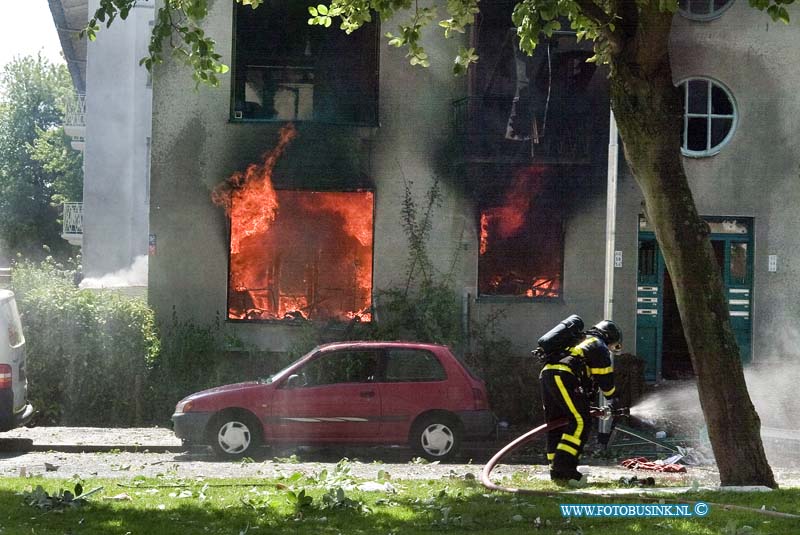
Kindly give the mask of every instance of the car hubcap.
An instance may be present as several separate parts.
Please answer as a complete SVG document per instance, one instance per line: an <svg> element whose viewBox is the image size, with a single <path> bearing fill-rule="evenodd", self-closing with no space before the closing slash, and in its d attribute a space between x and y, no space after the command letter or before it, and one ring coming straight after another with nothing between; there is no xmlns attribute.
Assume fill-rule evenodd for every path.
<svg viewBox="0 0 800 535"><path fill-rule="evenodd" d="M453 433L446 425L440 424L432 424L425 429L422 434L421 439L423 449L430 455L439 456L447 454L452 448L454 441Z"/></svg>
<svg viewBox="0 0 800 535"><path fill-rule="evenodd" d="M225 423L220 429L218 433L218 442L223 451L230 454L235 454L240 453L246 450L250 444L251 440L251 434L249 429L244 423L234 421Z"/></svg>

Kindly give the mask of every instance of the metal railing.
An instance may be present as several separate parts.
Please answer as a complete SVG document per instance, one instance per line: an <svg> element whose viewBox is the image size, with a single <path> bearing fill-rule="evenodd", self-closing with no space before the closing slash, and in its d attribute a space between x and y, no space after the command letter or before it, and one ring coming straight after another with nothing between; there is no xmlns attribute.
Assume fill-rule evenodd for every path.
<svg viewBox="0 0 800 535"><path fill-rule="evenodd" d="M86 100L86 95L81 93L75 93L72 98L68 98L65 107L65 113L64 122L65 126L74 126L81 127L85 126Z"/></svg>
<svg viewBox="0 0 800 535"><path fill-rule="evenodd" d="M62 235L82 235L83 231L83 202L70 202L63 204L63 216Z"/></svg>

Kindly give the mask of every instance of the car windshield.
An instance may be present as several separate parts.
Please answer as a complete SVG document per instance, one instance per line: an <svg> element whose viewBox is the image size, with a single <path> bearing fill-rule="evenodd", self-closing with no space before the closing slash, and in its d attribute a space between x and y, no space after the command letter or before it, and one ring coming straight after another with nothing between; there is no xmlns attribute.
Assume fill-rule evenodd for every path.
<svg viewBox="0 0 800 535"><path fill-rule="evenodd" d="M259 382L265 384L269 384L281 379L283 377L288 373L289 369L293 367L296 363L303 359L307 356L317 351L316 346L313 350L294 361L279 371L265 378L260 379Z"/></svg>

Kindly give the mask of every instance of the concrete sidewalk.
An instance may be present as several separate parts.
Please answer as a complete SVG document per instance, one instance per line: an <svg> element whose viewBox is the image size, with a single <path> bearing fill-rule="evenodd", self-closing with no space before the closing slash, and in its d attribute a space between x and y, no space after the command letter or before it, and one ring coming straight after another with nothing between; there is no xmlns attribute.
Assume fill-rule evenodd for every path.
<svg viewBox="0 0 800 535"><path fill-rule="evenodd" d="M184 449L180 440L176 437L171 429L159 427L137 428L58 427L33 427L31 428L19 428L0 434L0 446L1 450L30 451L96 452L117 450L124 451L146 451L153 452L180 451Z"/></svg>

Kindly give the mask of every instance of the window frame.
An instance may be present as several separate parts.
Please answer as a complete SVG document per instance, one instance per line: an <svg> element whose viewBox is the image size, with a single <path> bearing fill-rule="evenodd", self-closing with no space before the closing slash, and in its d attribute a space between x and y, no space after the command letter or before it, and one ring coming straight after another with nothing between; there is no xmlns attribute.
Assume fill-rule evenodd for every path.
<svg viewBox="0 0 800 535"><path fill-rule="evenodd" d="M231 267L231 243L232 227L230 215L227 219L227 253L225 323L244 324L248 323L265 325L267 324L297 327L322 321L330 321L330 319L308 318L302 321L294 320L289 320L285 318L270 318L266 319L254 318L247 318L239 319L230 317L231 297L230 289ZM370 188L343 188L339 189L295 187L275 187L276 192L281 191L295 191L337 193L357 193L368 192L372 194L372 254L371 275L370 308L374 307L376 302L375 297L375 239L376 221L377 191Z"/></svg>
<svg viewBox="0 0 800 535"><path fill-rule="evenodd" d="M364 122L353 122L336 120L294 119L236 117L236 91L238 64L237 59L237 9L247 7L237 2L233 2L232 10L231 37L230 94L229 100L228 123L237 124L283 124L287 122L306 124L316 124L343 127L375 128L380 126L380 66L381 22L380 17L374 14L372 23L376 26L374 39L372 45L375 58L375 86L374 103L372 113L373 120ZM343 31L335 28L329 28L328 31ZM355 31L364 31L362 27Z"/></svg>
<svg viewBox="0 0 800 535"><path fill-rule="evenodd" d="M721 17L733 4L736 0L728 0L723 6L718 9L713 9L714 0L706 0L711 7L710 13L693 13L689 10L685 10L681 8L679 2L678 11L684 18L695 21L702 22L707 22ZM687 0L687 5L691 6L690 0Z"/></svg>
<svg viewBox="0 0 800 535"><path fill-rule="evenodd" d="M676 85L683 91L683 118L681 151L684 156L694 158L700 158L713 156L717 154L731 141L738 126L739 119L738 108L735 98L729 88L717 79L705 76L692 76L681 79ZM701 151L692 150L688 149L688 127L690 118L702 118L707 120L706 143L706 149ZM689 82L699 82L706 82L708 87L705 113L689 113ZM712 113L712 98L714 86L722 90L727 97L731 105L732 111L730 115ZM712 132L711 123L712 119L731 119L730 129L725 136L718 144L711 146L711 138Z"/></svg>

